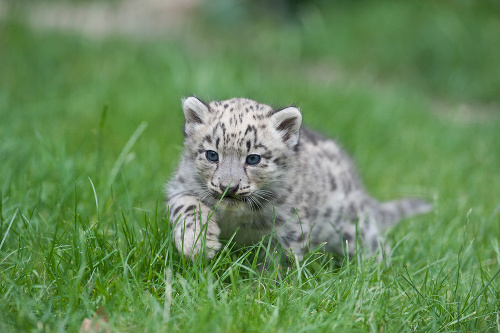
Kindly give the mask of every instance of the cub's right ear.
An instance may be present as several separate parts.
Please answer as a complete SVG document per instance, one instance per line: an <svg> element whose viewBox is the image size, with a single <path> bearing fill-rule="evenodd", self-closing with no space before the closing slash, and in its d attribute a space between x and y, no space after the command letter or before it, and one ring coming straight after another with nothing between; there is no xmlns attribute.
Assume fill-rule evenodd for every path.
<svg viewBox="0 0 500 333"><path fill-rule="evenodd" d="M207 104L201 100L193 96L187 98L182 100L182 105L185 118L185 126L184 131L186 135L193 132L196 126L204 123L206 119L209 112L209 108Z"/></svg>

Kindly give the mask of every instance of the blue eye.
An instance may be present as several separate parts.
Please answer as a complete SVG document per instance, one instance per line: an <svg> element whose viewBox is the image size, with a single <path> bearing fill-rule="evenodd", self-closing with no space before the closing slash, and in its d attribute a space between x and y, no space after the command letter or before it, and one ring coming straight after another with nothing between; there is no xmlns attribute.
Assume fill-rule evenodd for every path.
<svg viewBox="0 0 500 333"><path fill-rule="evenodd" d="M259 163L261 159L261 157L260 156L255 154L250 154L252 155L248 155L246 159L246 163L249 165L255 165Z"/></svg>
<svg viewBox="0 0 500 333"><path fill-rule="evenodd" d="M211 150L207 150L206 153L206 159L209 161L213 162L217 162L219 158L217 153L216 152Z"/></svg>

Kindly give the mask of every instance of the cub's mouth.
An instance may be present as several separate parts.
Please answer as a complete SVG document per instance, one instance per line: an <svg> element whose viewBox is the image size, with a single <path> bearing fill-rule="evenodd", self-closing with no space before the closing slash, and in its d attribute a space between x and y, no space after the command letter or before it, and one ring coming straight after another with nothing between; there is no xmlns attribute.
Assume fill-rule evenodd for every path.
<svg viewBox="0 0 500 333"><path fill-rule="evenodd" d="M216 193L214 196L217 199L215 200L220 200L221 203L235 204L248 201L246 199L246 197L245 197L229 194L224 195Z"/></svg>

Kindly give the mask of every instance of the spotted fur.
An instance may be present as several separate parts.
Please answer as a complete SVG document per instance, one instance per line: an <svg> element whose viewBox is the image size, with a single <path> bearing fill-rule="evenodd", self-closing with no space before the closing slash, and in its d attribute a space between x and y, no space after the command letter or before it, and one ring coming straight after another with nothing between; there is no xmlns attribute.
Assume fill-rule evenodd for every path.
<svg viewBox="0 0 500 333"><path fill-rule="evenodd" d="M344 241L352 244L358 237L369 251L375 251L382 241L381 232L402 218L427 212L431 209L431 205L420 199L404 199L380 204L366 192L358 178L351 160L335 142L301 126L303 116L297 107L278 109L247 99L235 98L224 101L214 101L208 104L195 97L189 97L183 101L185 142L183 156L176 173L167 186L167 209L174 228L173 235L177 249L189 258L200 252L201 246L205 246L205 253L211 259L221 247L220 240L228 239L234 235L234 241L242 245L254 244L269 234L281 244L284 249L292 251L300 260L307 249L326 243L325 250L342 254ZM251 165L247 163L247 157L252 154L260 156L259 164ZM207 151L215 152L219 160L213 161L207 159ZM354 246L348 247L352 255Z"/></svg>

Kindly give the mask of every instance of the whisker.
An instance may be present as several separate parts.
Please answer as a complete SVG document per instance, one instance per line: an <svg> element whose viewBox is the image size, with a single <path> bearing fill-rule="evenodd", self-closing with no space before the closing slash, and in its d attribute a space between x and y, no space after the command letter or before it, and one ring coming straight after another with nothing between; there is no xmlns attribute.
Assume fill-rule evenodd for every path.
<svg viewBox="0 0 500 333"><path fill-rule="evenodd" d="M257 210L255 206L255 204L252 198L250 196L249 200L250 198L249 202L250 208L251 211L255 211Z"/></svg>
<svg viewBox="0 0 500 333"><path fill-rule="evenodd" d="M259 195L262 199L266 199L266 201L270 202L270 199L273 199L277 195L273 192L265 190L259 190L254 193L254 194Z"/></svg>
<svg viewBox="0 0 500 333"><path fill-rule="evenodd" d="M254 208L254 203L251 196L247 196L246 198L245 196L245 201L248 205L251 211L252 211L256 210Z"/></svg>
<svg viewBox="0 0 500 333"><path fill-rule="evenodd" d="M271 203L271 201L267 198L266 197L261 195L256 192L257 193L252 194L256 197L265 201L269 203Z"/></svg>
<svg viewBox="0 0 500 333"><path fill-rule="evenodd" d="M207 198L213 195L212 194L212 193L209 189L208 191L208 187L204 186L207 188L205 189L199 193L200 201L202 201L202 202Z"/></svg>
<svg viewBox="0 0 500 333"><path fill-rule="evenodd" d="M255 203L257 209L258 207L260 210L264 209L264 207L261 202L260 203L259 196L257 195L251 197L253 202Z"/></svg>
<svg viewBox="0 0 500 333"><path fill-rule="evenodd" d="M255 192L259 192L259 193L267 195L271 197L276 195L277 194L273 191L264 189L260 189Z"/></svg>

